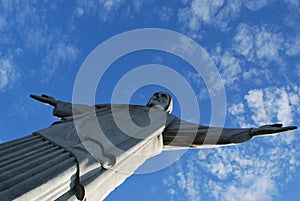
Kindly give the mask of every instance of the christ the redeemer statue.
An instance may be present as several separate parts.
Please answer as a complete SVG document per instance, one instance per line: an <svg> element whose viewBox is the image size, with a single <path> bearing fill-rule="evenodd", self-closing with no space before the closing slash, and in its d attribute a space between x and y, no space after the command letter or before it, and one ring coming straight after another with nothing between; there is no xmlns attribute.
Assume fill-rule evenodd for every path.
<svg viewBox="0 0 300 201"><path fill-rule="evenodd" d="M22 200L102 200L128 177L149 158L169 149L178 149L208 145L216 146L246 142L255 136L267 135L296 129L296 126L282 127L282 124L265 125L257 128L223 128L203 126L182 120L171 114L172 108L172 99L170 95L163 92L154 94L146 105L98 104L94 106L67 103L46 95L30 95L35 99L54 107L53 114L62 119L48 128L35 132L29 136L0 145L0 200L7 200L17 199Z"/></svg>

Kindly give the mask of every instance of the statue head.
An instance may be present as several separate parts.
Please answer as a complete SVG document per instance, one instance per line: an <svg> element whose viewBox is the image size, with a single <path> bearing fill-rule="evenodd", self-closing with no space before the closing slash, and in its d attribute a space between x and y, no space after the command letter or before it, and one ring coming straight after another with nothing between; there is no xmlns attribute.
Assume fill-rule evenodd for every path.
<svg viewBox="0 0 300 201"><path fill-rule="evenodd" d="M169 113L172 111L173 107L172 98L170 94L163 92L157 92L156 94L155 92L147 104L147 106L151 107L155 107L165 111Z"/></svg>

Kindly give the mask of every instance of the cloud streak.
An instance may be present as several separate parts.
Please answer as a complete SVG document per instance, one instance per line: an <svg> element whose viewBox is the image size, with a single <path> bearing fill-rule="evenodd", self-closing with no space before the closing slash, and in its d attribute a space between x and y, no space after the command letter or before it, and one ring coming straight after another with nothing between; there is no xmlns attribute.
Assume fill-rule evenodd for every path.
<svg viewBox="0 0 300 201"><path fill-rule="evenodd" d="M205 149L199 150L198 155L190 154L187 159L183 159L177 162L177 167L170 170L170 175L175 175L171 178L178 183L174 182L168 187L175 189L177 188L181 190L176 192L172 195L184 195L181 200L195 198L191 195L196 195L198 200L228 200L232 201L245 200L249 201L264 200L273 200L280 197L279 192L284 185L291 180L296 170L300 165L299 159L300 157L298 144L299 140L296 136L298 131L293 131L270 137L259 137L254 139L249 142L236 146L232 146L213 149ZM271 87L263 89L251 89L245 97L245 102L234 104L229 107L229 113L234 115L235 124L252 126L247 122L252 122L253 126L268 123L277 122L281 122L285 124L293 123L293 115L298 112L294 109L299 102L299 88L287 86L280 88ZM191 175L194 181L189 180ZM194 194L193 189L199 192ZM190 182L190 187L186 184ZM168 178L165 182L167 185Z"/></svg>
<svg viewBox="0 0 300 201"><path fill-rule="evenodd" d="M246 100L250 110L253 112L251 118L256 125L267 124L265 123L271 122L278 121L284 124L289 124L293 122L293 117L292 108L297 102L298 97L295 92L290 93L284 88L267 88L263 90L250 90L245 97L245 101Z"/></svg>
<svg viewBox="0 0 300 201"><path fill-rule="evenodd" d="M64 67L62 64L71 63L77 58L78 49L65 37L61 28L51 26L51 22L55 17L52 13L51 9L43 10L43 4L39 4L35 2L20 2L17 4L10 1L0 1L0 33L1 35L0 44L5 47L7 52L13 52L15 48L23 50L17 56L21 58L25 57L29 54L36 59L34 66L44 66L43 68L36 67L35 74L44 74L41 76L33 75L36 77L46 77L50 79L54 72ZM2 89L6 82L4 78L8 76L12 77L14 71L12 67L6 68L4 73L4 67L2 67ZM27 61L21 64L23 66L31 66L33 62L24 60ZM18 64L17 60L13 56L10 61L11 63ZM49 7L54 8L57 6L55 3L51 2ZM64 30L65 34L69 30ZM49 70L44 71L45 67ZM27 74L22 76L27 77ZM45 66L51 66L49 68Z"/></svg>
<svg viewBox="0 0 300 201"><path fill-rule="evenodd" d="M226 4L223 0L215 1L208 1L194 0L184 8L179 10L178 17L179 21L185 25L189 29L193 31L197 31L204 25L211 24L217 27L221 30L227 30L229 22L238 16L240 12L241 5L240 1L236 0L229 0Z"/></svg>
<svg viewBox="0 0 300 201"><path fill-rule="evenodd" d="M13 57L11 56L5 57L1 57L1 54L0 57L0 92L2 92L6 91L6 89L10 87L14 84L18 77L18 73L17 72L16 67L13 63Z"/></svg>
<svg viewBox="0 0 300 201"><path fill-rule="evenodd" d="M250 201L263 200L273 200L279 197L279 192L283 185L291 179L296 168L300 165L299 160L299 156L297 148L291 144L287 146L287 141L283 141L279 138L273 137L274 139L270 141L262 138L247 144L236 147L225 147L212 150L200 150L199 157L192 156L186 160L189 165L185 165L182 161L177 163L177 168L169 173L173 175L172 179L179 182L170 184L170 188L177 189L181 191L176 191L172 196L181 196L181 198L176 200L229 200L233 201L244 200ZM204 159L200 156L203 151L209 152ZM265 142L269 142L269 146L262 146ZM168 179L166 179L165 183L168 183ZM293 135L290 133L284 135Z"/></svg>
<svg viewBox="0 0 300 201"><path fill-rule="evenodd" d="M254 62L264 66L268 63L273 61L280 62L280 55L283 50L282 46L284 42L284 38L280 32L271 31L269 27L265 26L250 26L246 24L240 24L237 29L237 33L233 40L233 47L236 52L242 55L249 61Z"/></svg>

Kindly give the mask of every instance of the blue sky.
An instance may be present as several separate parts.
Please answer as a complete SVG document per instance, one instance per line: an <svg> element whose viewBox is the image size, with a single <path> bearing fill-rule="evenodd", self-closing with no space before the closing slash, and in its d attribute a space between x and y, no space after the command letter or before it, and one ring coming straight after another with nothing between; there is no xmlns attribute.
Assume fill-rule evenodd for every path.
<svg viewBox="0 0 300 201"><path fill-rule="evenodd" d="M28 98L30 93L46 93L59 99L71 102L74 83L78 72L83 62L94 48L115 35L135 29L148 28L158 28L172 30L190 37L200 45L209 55L219 72L226 92L226 127L256 127L264 124L281 122L286 125L299 125L300 77L300 0L261 0L253 1L246 0L210 1L200 0L164 1L142 0L124 1L120 0L78 1L20 1L0 0L0 85L1 103L0 140L4 142L30 134L34 131L47 127L57 119L51 116L51 109ZM300 184L299 139L299 130L275 136L256 138L249 142L241 145L212 149L189 150L172 165L154 173L134 175L107 197L107 201L122 200L193 200L298 200L299 194L297 190ZM117 82L129 71L146 64L158 64L166 66L176 71L187 80L196 95L200 109L200 123L209 125L211 116L211 97L203 80L185 60L166 52L145 50L131 53L115 61L108 70L98 86L95 102L100 103L111 102L112 93ZM180 104L173 91L163 86L144 85L132 95L131 104L145 104L153 92L164 89L175 95L174 114L181 116Z"/></svg>

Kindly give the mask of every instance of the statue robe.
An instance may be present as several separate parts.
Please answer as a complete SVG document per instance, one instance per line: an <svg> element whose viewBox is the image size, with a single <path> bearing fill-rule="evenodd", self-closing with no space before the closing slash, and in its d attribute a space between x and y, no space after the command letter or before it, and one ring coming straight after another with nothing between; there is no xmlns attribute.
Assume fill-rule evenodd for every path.
<svg viewBox="0 0 300 201"><path fill-rule="evenodd" d="M77 200L77 198L89 200L102 200L128 177L149 158L154 156L160 153L164 150L194 147L201 147L208 144L213 146L244 142L251 138L249 134L250 129L233 129L210 127L191 123L184 121L173 115L158 109L151 108L146 106L130 105L113 105L105 104L92 107L84 105L73 105L59 101L53 112L56 116L62 117L61 121L56 122L48 128L36 132L32 134L69 153L77 166L70 175L63 170L57 173L57 179L65 175L64 179L70 176L69 190L63 191L51 198L61 200ZM48 186L50 193L53 184ZM76 175L73 172L77 169ZM5 191L2 196L5 197Z"/></svg>

